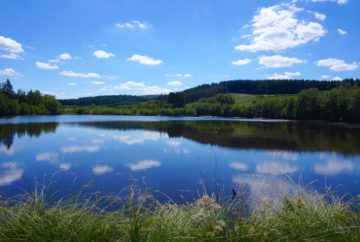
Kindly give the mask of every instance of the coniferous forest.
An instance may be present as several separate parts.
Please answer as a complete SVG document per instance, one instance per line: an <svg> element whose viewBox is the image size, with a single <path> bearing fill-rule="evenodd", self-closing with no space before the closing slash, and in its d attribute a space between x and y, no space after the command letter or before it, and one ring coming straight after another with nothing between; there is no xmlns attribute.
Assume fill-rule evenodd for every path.
<svg viewBox="0 0 360 242"><path fill-rule="evenodd" d="M56 100L54 96L41 94L40 91L36 90L35 91L31 90L27 92L19 89L16 93L9 79L0 85L0 115L3 116L26 115L47 114L61 114L61 104Z"/></svg>

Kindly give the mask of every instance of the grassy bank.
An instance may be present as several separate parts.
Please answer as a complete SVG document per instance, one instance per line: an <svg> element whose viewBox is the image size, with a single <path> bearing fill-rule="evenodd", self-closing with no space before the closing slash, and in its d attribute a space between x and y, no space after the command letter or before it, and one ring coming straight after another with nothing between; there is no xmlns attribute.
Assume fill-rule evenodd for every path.
<svg viewBox="0 0 360 242"><path fill-rule="evenodd" d="M161 204L145 193L137 193L132 190L125 205L115 211L107 212L96 205L100 198L96 197L95 202L88 200L81 202L60 202L50 205L45 202L44 195L39 193L20 200L2 202L0 206L0 241L360 241L360 214L354 210L353 203L348 202L334 201L330 203L325 202L326 197L318 195L306 196L306 198L284 199L283 203L275 207L271 205L271 201L267 201L257 210L245 215L239 199L231 199L227 202L222 204L217 203L214 197L205 195L196 201L185 205Z"/></svg>

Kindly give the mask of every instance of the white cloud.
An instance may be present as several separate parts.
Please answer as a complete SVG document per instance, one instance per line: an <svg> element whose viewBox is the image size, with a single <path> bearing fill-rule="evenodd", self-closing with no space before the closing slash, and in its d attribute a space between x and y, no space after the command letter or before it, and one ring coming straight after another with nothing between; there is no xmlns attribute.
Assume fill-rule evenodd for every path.
<svg viewBox="0 0 360 242"><path fill-rule="evenodd" d="M7 76L13 76L17 74L17 73L14 69L10 68L5 68L7 69L0 70L0 75Z"/></svg>
<svg viewBox="0 0 360 242"><path fill-rule="evenodd" d="M328 58L326 59L322 59L316 62L316 65L319 66L323 67L327 67L330 69L328 70L337 71L350 71L354 70L358 68L358 63L354 62L350 64L346 63L345 62L344 60L333 58Z"/></svg>
<svg viewBox="0 0 360 242"><path fill-rule="evenodd" d="M181 73L176 73L178 74L165 74L164 76L167 78L173 77L184 78L188 78L192 77L192 74L188 73L183 73L185 74Z"/></svg>
<svg viewBox="0 0 360 242"><path fill-rule="evenodd" d="M331 78L327 75L322 75L321 78L323 80L328 80Z"/></svg>
<svg viewBox="0 0 360 242"><path fill-rule="evenodd" d="M267 76L266 78L270 80L275 80L288 79L292 79L297 76L299 76L302 74L299 72L284 72L286 73L282 74L275 73Z"/></svg>
<svg viewBox="0 0 360 242"><path fill-rule="evenodd" d="M179 86L183 84L181 81L169 81L171 82L167 82L167 85L172 86Z"/></svg>
<svg viewBox="0 0 360 242"><path fill-rule="evenodd" d="M19 59L21 58L19 54L23 53L24 51L21 43L18 42L10 38L4 36L0 36L0 53L1 58L10 59Z"/></svg>
<svg viewBox="0 0 360 242"><path fill-rule="evenodd" d="M265 163L257 164L256 166L256 170L258 173L276 175L281 175L294 173L298 171L298 167L293 165L288 164L284 162L263 162Z"/></svg>
<svg viewBox="0 0 360 242"><path fill-rule="evenodd" d="M119 23L115 24L115 27L121 29L135 29L146 30L150 28L151 26L151 25L145 22L141 22L137 20L134 20L129 22Z"/></svg>
<svg viewBox="0 0 360 242"><path fill-rule="evenodd" d="M236 50L241 51L248 51L252 52L265 51L279 51L305 44L312 41L317 41L326 34L326 31L321 24L314 22L310 22L306 20L297 18L296 14L303 11L303 8L298 8L293 4L281 4L259 9L253 17L252 22L252 27L251 44L242 44L235 47Z"/></svg>
<svg viewBox="0 0 360 242"><path fill-rule="evenodd" d="M41 153L36 156L36 160L39 161L52 161L56 160L58 156L57 153L49 152L45 153Z"/></svg>
<svg viewBox="0 0 360 242"><path fill-rule="evenodd" d="M106 83L103 81L99 81L95 80L90 83L93 85L103 85Z"/></svg>
<svg viewBox="0 0 360 242"><path fill-rule="evenodd" d="M100 149L100 147L96 145L87 145L89 146L83 145L85 146L70 146L64 147L61 149L62 153L67 154L72 153L83 152L87 152L91 153L96 152Z"/></svg>
<svg viewBox="0 0 360 242"><path fill-rule="evenodd" d="M251 61L250 59L238 59L240 60L232 61L232 65L238 65L236 66L246 65L252 62Z"/></svg>
<svg viewBox="0 0 360 242"><path fill-rule="evenodd" d="M272 56L263 56L259 57L259 59L258 63L263 66L267 68L275 68L290 67L294 65L294 64L303 63L306 61L296 58L292 58L279 55L274 55Z"/></svg>
<svg viewBox="0 0 360 242"><path fill-rule="evenodd" d="M113 89L119 90L130 91L135 91L140 92L147 95L150 94L166 94L172 91L169 89L164 88L160 88L160 87L155 85L153 86L148 86L143 83L145 82L141 82L127 81L129 82L119 84L119 85L113 87Z"/></svg>
<svg viewBox="0 0 360 242"><path fill-rule="evenodd" d="M341 35L346 35L347 33L348 32L342 29L337 29L338 33Z"/></svg>
<svg viewBox="0 0 360 242"><path fill-rule="evenodd" d="M77 86L77 83L73 82L68 82L67 85L70 86Z"/></svg>
<svg viewBox="0 0 360 242"><path fill-rule="evenodd" d="M334 81L341 81L344 79L338 76L336 76L331 79Z"/></svg>
<svg viewBox="0 0 360 242"><path fill-rule="evenodd" d="M115 54L101 50L97 50L93 52L93 55L96 57L100 59L107 59L115 56Z"/></svg>
<svg viewBox="0 0 360 242"><path fill-rule="evenodd" d="M315 18L321 21L324 21L326 19L326 15L321 13L315 12L314 13Z"/></svg>
<svg viewBox="0 0 360 242"><path fill-rule="evenodd" d="M16 162L5 162L0 164L0 186L9 185L13 183L14 181L18 180L22 177L23 171L24 170L20 168Z"/></svg>
<svg viewBox="0 0 360 242"><path fill-rule="evenodd" d="M102 175L106 173L112 172L113 170L114 169L106 165L94 165L96 166L92 167L92 170L95 175Z"/></svg>
<svg viewBox="0 0 360 242"><path fill-rule="evenodd" d="M159 59L155 59L152 57L142 55L134 54L129 58L126 60L131 61L137 62L144 65L159 65L163 63L163 61Z"/></svg>
<svg viewBox="0 0 360 242"><path fill-rule="evenodd" d="M231 164L230 162L230 166L229 164L230 168L231 168L242 171L244 171L248 170L248 165L243 163L237 162L232 162Z"/></svg>
<svg viewBox="0 0 360 242"><path fill-rule="evenodd" d="M312 2L334 2L340 5L346 4L349 0L309 0Z"/></svg>
<svg viewBox="0 0 360 242"><path fill-rule="evenodd" d="M336 175L342 173L348 172L352 172L354 168L354 166L352 162L344 160L330 160L325 163L315 165L314 169L317 174L324 175Z"/></svg>
<svg viewBox="0 0 360 242"><path fill-rule="evenodd" d="M148 169L156 167L160 167L161 165L161 163L159 161L155 160L142 160L137 163L131 164L129 164L130 169L133 171L145 170Z"/></svg>
<svg viewBox="0 0 360 242"><path fill-rule="evenodd" d="M36 62L36 65L38 68L48 70L59 69L58 65L54 64L52 64L41 62Z"/></svg>
<svg viewBox="0 0 360 242"><path fill-rule="evenodd" d="M62 60L71 60L72 58L72 57L69 53L65 52L61 54L60 53L59 58Z"/></svg>
<svg viewBox="0 0 360 242"><path fill-rule="evenodd" d="M61 75L69 77L73 77L88 78L100 78L100 75L96 73L81 73L70 71L65 71L67 70L60 72Z"/></svg>

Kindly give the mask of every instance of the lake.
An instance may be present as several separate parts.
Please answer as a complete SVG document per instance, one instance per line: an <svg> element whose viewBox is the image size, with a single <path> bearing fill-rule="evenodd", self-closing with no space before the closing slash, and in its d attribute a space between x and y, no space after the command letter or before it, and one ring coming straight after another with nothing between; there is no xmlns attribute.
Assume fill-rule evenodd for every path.
<svg viewBox="0 0 360 242"><path fill-rule="evenodd" d="M134 183L152 190L161 201L173 200L178 203L190 201L205 192L220 192L226 196L231 196L233 188L237 193L244 193L257 199L276 195L280 197L293 192L298 185L305 185L311 190L325 192L329 189L335 194L341 196L347 194L356 195L360 193L360 127L351 125L273 120L228 119L220 118L175 118L169 117L61 115L59 116L29 116L0 119L0 196L9 197L33 191L36 184L44 184L58 198L81 192L87 194L98 192L102 194L122 194L125 188Z"/></svg>

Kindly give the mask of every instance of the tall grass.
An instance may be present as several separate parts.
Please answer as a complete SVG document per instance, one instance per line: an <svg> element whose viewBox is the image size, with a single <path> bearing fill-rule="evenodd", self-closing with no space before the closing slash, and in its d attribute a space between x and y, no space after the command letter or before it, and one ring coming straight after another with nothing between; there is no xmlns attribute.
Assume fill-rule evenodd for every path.
<svg viewBox="0 0 360 242"><path fill-rule="evenodd" d="M205 195L194 202L181 205L170 203L161 204L148 191L140 191L138 187L131 186L126 201L122 206L114 211L98 206L99 197L78 201L69 202L61 201L50 204L46 202L46 194L42 188L33 194L21 199L9 199L0 203L0 241L360 241L360 216L353 202L344 202L340 200L333 200L327 203L327 197L322 195L300 196L296 198L284 198L283 202L275 208L266 201L260 208L245 215L240 202L237 198L233 198L219 204L214 196Z"/></svg>

